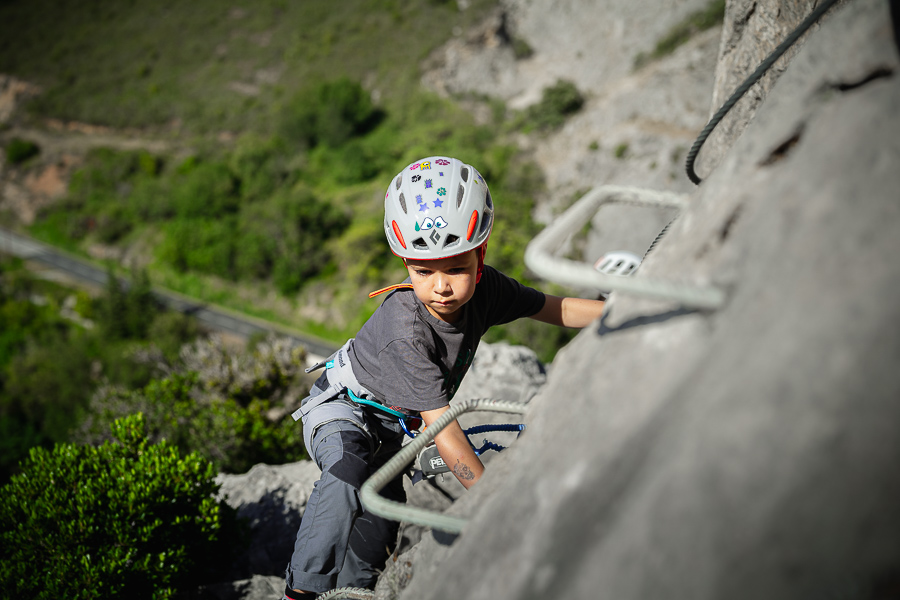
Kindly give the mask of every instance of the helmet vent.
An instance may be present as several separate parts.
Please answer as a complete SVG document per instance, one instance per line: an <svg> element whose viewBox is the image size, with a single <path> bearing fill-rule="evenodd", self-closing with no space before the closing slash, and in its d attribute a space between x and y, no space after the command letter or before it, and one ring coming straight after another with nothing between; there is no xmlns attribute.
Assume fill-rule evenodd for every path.
<svg viewBox="0 0 900 600"><path fill-rule="evenodd" d="M461 206L464 195L465 190L462 184L461 183L458 187L457 200L457 209Z"/></svg>
<svg viewBox="0 0 900 600"><path fill-rule="evenodd" d="M427 251L429 249L424 239L420 237L415 240L411 243L412 247L417 250L423 250Z"/></svg>
<svg viewBox="0 0 900 600"><path fill-rule="evenodd" d="M461 177L464 182L468 182L469 173L469 169L467 167L463 166L460 171Z"/></svg>
<svg viewBox="0 0 900 600"><path fill-rule="evenodd" d="M395 183L395 189L399 190L401 186L402 182L402 174L396 178Z"/></svg>
<svg viewBox="0 0 900 600"><path fill-rule="evenodd" d="M401 192L399 196L399 202L402 209L405 214L408 213L404 194Z"/></svg>
<svg viewBox="0 0 900 600"><path fill-rule="evenodd" d="M460 238L457 236L452 234L447 236L444 244L444 248L450 248L460 243Z"/></svg>
<svg viewBox="0 0 900 600"><path fill-rule="evenodd" d="M488 190L485 200L485 208L479 232L479 237L490 231L493 219L493 207L490 193Z"/></svg>

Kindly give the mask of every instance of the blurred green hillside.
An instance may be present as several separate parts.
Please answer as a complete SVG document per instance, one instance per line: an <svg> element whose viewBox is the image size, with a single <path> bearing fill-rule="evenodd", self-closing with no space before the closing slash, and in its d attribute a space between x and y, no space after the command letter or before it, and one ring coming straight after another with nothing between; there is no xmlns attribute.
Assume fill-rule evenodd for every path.
<svg viewBox="0 0 900 600"><path fill-rule="evenodd" d="M511 142L513 133L539 134L545 123L562 123L537 112L516 116L499 103L473 98L442 99L420 87L420 63L432 50L481 21L497 4L496 0L449 1L344 0L332 1L177 2L8 0L0 4L0 71L39 85L43 89L17 118L23 126L41 128L50 119L104 126L133 137L167 140L172 150L165 155L102 148L87 153L65 199L42 213L29 231L38 238L86 256L90 247L116 247L148 271L153 283L339 342L353 334L378 305L364 293L406 277L399 261L390 254L381 229L383 189L394 174L416 157L445 153L474 164L487 179L499 210L487 262L529 283L522 260L525 245L538 230L530 215L544 184L538 168ZM569 334L528 322L499 328L487 341L504 338L533 347L547 361ZM490 122L476 122L472 105L487 106ZM17 168L26 169L39 158L28 156ZM570 112L567 106L547 106L545 111Z"/></svg>

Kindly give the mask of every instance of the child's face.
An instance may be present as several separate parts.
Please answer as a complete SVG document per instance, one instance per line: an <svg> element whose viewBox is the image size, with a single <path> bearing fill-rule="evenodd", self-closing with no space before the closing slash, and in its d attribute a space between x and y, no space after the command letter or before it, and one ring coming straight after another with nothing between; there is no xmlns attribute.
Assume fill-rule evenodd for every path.
<svg viewBox="0 0 900 600"><path fill-rule="evenodd" d="M474 250L461 255L443 259L429 260L419 260L407 259L406 264L416 296L433 316L448 323L453 323L461 317L461 308L474 296L478 261Z"/></svg>

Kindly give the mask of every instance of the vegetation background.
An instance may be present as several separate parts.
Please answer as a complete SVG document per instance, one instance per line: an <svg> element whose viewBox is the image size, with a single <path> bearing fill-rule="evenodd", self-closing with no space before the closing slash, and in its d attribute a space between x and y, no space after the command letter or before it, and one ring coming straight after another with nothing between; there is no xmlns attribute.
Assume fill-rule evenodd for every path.
<svg viewBox="0 0 900 600"><path fill-rule="evenodd" d="M487 262L528 284L535 284L521 260L526 245L539 229L531 214L545 190L541 172L518 142L557 128L585 102L581 92L568 80L546 88L540 101L523 111L510 110L497 100L471 96L441 98L422 87L420 65L431 52L498 9L498 0L394 0L181 2L8 0L0 2L0 71L41 88L5 127L113 132L149 149L121 151L112 145L82 152L63 199L43 208L29 225L0 212L0 222L89 260L110 255L109 272L131 280L124 288L113 281L100 295L69 288L33 275L21 261L2 256L0 267L0 478L1 586L42 597L28 585L59 576L49 572L29 581L31 543L50 566L116 543L123 551L100 561L117 573L110 597L123 585L147 585L164 598L179 586L198 583L184 574L195 568L178 553L204 553L204 549L177 547L154 522L136 532L112 526L158 495L173 497L172 506L145 509L161 519L193 519L202 545L233 538L235 527L208 502L213 471L241 472L258 462L290 462L305 456L298 429L285 415L309 382L302 373L305 351L280 339L255 339L239 351L210 340L189 317L165 312L152 301L151 286L161 286L340 344L355 332L378 306L365 293L406 277L400 261L390 254L382 232L382 198L390 177L415 158L436 154L453 155L476 166L490 185L498 210ZM493 330L485 340L525 344L547 362L572 334L526 320ZM5 167L25 175L36 170L47 149L24 136L10 138L4 149ZM725 2L717 1L634 63L637 68L721 17ZM86 589L113 576L88 561L74 578ZM134 474L134 468L171 474L171 488L159 489ZM65 538L77 554L58 554L35 540ZM108 512L112 521L92 521L109 496L128 499ZM531 54L524 40L512 39L517 57ZM148 558L163 546L173 554L157 564ZM93 535L109 528L118 541ZM31 503L36 508L26 520L20 510ZM81 487L87 477L104 483Z"/></svg>

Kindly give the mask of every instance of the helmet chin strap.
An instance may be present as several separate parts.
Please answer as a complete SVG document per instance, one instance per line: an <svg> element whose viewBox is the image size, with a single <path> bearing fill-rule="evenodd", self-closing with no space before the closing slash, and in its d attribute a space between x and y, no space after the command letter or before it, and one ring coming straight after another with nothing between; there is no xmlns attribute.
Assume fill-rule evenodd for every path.
<svg viewBox="0 0 900 600"><path fill-rule="evenodd" d="M476 284L479 283L482 276L484 264L484 260L486 253L487 242L486 242L476 249L478 261L477 271L476 278Z"/></svg>

